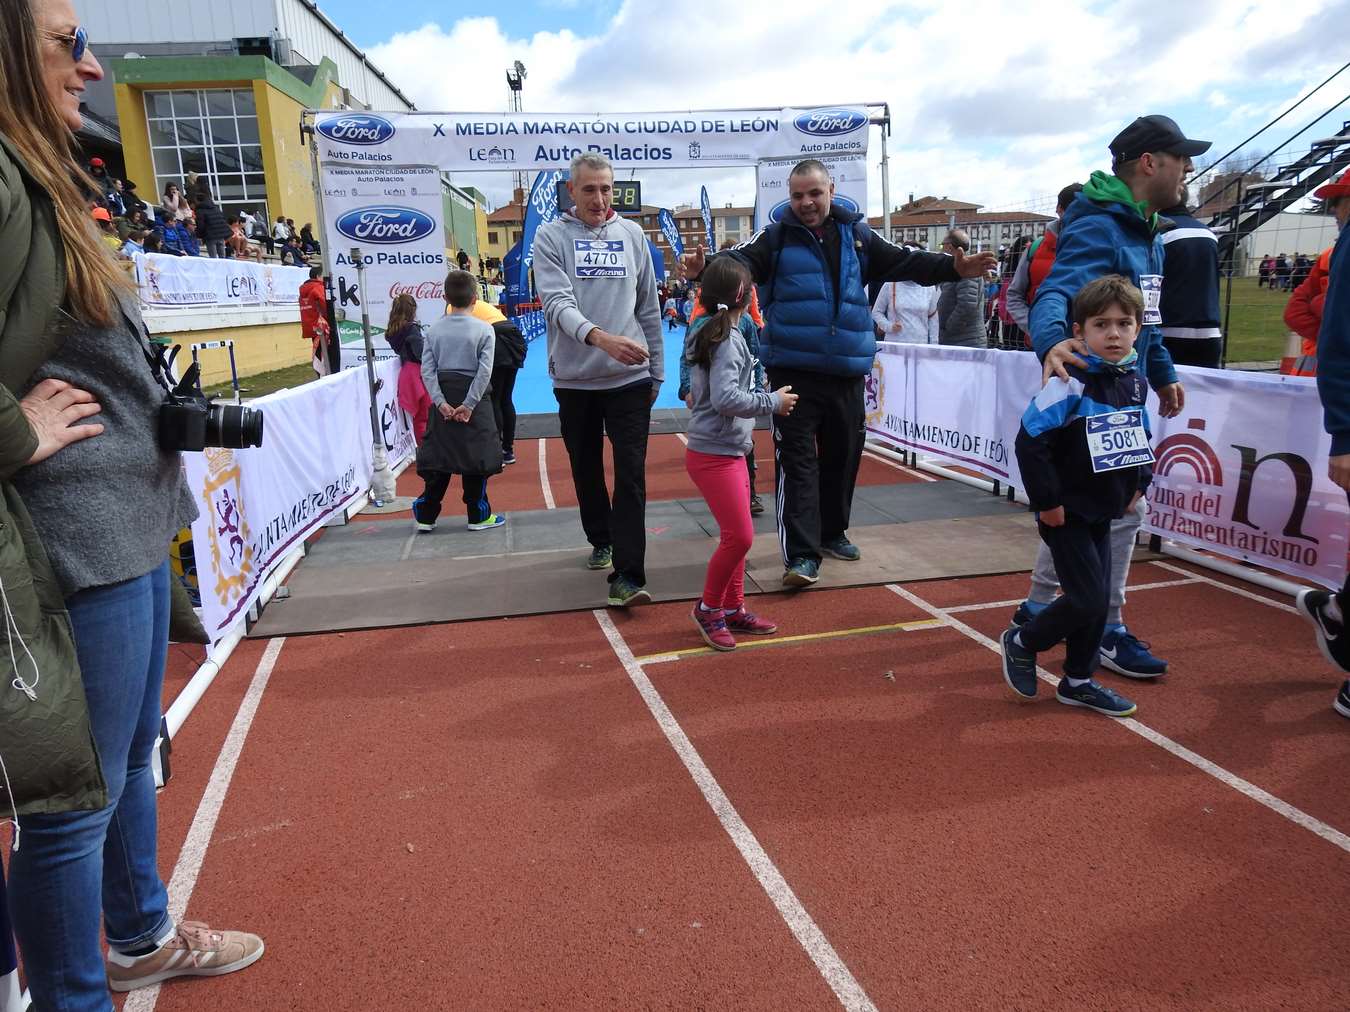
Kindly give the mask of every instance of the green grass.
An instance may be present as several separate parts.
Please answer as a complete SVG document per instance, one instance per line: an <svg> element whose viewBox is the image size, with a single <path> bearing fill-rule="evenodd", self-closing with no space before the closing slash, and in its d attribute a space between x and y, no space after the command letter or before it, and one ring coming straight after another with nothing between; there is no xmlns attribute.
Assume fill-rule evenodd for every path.
<svg viewBox="0 0 1350 1012"><path fill-rule="evenodd" d="M1230 305L1227 280L1221 280L1219 293L1221 321L1228 306L1228 334L1227 361L1231 363L1278 360L1284 355L1289 328L1283 322L1282 316L1290 294L1257 287L1257 278L1238 278L1233 281Z"/></svg>
<svg viewBox="0 0 1350 1012"><path fill-rule="evenodd" d="M317 378L310 364L306 363L240 378L240 385L245 399L254 399L279 390L300 386ZM232 399L234 390L228 381L205 388L205 392L210 396L226 400Z"/></svg>

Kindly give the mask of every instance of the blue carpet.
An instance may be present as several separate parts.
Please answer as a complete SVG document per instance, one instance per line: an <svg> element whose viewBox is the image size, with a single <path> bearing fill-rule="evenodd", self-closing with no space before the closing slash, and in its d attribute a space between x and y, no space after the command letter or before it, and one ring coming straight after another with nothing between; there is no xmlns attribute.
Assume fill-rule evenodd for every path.
<svg viewBox="0 0 1350 1012"><path fill-rule="evenodd" d="M514 405L518 414L556 413L557 406L547 368L547 345L543 338L530 343L525 364L518 374L513 396ZM657 408L676 408L684 406L678 397L678 362L683 349L686 329L682 324L674 330L667 330L663 319L664 347L666 378L655 406Z"/></svg>

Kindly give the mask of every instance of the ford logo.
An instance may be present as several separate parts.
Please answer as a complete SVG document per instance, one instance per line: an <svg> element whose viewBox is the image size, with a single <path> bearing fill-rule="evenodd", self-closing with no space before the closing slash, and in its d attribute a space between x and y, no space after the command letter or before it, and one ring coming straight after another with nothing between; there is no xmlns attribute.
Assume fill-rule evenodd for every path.
<svg viewBox="0 0 1350 1012"><path fill-rule="evenodd" d="M769 222L773 223L782 222L785 213L791 206L790 200L783 200L773 206L768 215ZM833 203L852 213L860 213L861 209L856 202L851 198L836 192L833 198Z"/></svg>
<svg viewBox="0 0 1350 1012"><path fill-rule="evenodd" d="M340 234L355 241L376 244L398 244L416 241L432 234L437 228L436 222L429 216L416 210L394 206L381 206L354 209L337 218L336 227Z"/></svg>
<svg viewBox="0 0 1350 1012"><path fill-rule="evenodd" d="M852 132L867 124L867 117L863 113L845 109L825 109L811 111L798 116L793 122L800 132L815 136L834 136Z"/></svg>
<svg viewBox="0 0 1350 1012"><path fill-rule="evenodd" d="M1107 420L1109 425L1118 426L1126 424L1129 420L1129 415L1126 413L1119 412L1108 415Z"/></svg>
<svg viewBox="0 0 1350 1012"><path fill-rule="evenodd" d="M395 129L389 121L381 117L367 114L347 114L328 119L317 126L318 132L332 141L356 145L373 145L387 142L395 133Z"/></svg>

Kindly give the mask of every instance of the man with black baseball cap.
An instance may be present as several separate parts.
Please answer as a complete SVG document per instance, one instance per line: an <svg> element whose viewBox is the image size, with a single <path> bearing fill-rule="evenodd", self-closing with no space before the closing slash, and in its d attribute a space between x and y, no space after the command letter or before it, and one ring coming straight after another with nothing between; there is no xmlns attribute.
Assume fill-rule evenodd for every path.
<svg viewBox="0 0 1350 1012"><path fill-rule="evenodd" d="M1209 142L1188 139L1174 121L1163 115L1148 115L1138 118L1111 140L1112 173L1095 172L1064 213L1058 237L1055 263L1037 292L1030 314L1030 334L1034 349L1043 361L1047 380L1053 373L1068 382L1067 364L1086 369L1086 346L1071 335L1070 314L1073 298L1085 284L1110 273L1125 276L1145 294L1145 311L1136 346L1139 370L1158 394L1162 416L1175 417L1184 407L1184 392L1160 335L1164 258L1163 233L1170 224L1158 212L1182 202L1192 156L1209 149ZM1165 674L1168 666L1124 626L1122 614L1129 564L1145 507L1141 500L1111 525L1111 601L1100 653L1104 666L1127 677L1149 679ZM1049 552L1043 548L1033 573L1029 599L1017 608L1013 623L1020 626L1053 601L1058 582Z"/></svg>

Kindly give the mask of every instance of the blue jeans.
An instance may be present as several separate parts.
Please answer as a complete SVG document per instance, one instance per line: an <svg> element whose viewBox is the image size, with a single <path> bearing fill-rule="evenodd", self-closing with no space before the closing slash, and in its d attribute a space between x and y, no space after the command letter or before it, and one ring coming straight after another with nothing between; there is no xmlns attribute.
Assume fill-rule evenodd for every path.
<svg viewBox="0 0 1350 1012"><path fill-rule="evenodd" d="M151 759L161 720L161 695L167 648L170 601L168 564L134 580L79 592L67 601L94 735L109 793L109 807L96 811L22 817L20 847L11 854L9 896L12 917L35 1007L46 1012L107 1012L112 1009L100 941L100 910L110 947L126 952L150 947L172 933L166 890L158 874L156 795Z"/></svg>

